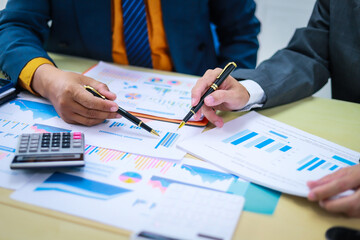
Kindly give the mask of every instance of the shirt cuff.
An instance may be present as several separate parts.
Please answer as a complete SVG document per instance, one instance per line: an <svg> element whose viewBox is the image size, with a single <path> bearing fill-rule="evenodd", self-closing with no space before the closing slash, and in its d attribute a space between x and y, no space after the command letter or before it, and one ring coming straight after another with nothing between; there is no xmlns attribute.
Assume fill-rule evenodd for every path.
<svg viewBox="0 0 360 240"><path fill-rule="evenodd" d="M248 111L254 108L258 108L263 106L263 104L266 100L266 96L264 91L259 84L252 80L245 80L238 82L241 84L246 88L250 96L249 100L245 106L241 109L237 111Z"/></svg>
<svg viewBox="0 0 360 240"><path fill-rule="evenodd" d="M49 60L45 58L39 57L40 58L35 58L29 61L22 70L19 76L19 84L22 88L26 89L35 95L39 95L31 88L31 84L33 77L33 76L38 67L44 64L50 64L54 66L54 64Z"/></svg>

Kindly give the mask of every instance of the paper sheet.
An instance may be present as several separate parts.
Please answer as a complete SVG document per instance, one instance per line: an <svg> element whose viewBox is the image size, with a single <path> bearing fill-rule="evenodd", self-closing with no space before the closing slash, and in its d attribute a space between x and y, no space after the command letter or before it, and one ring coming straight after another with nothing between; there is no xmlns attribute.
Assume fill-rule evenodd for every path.
<svg viewBox="0 0 360 240"><path fill-rule="evenodd" d="M225 124L223 128L219 129L214 129L192 138L178 144L179 147L198 157L214 164L228 171L252 182L286 193L306 197L309 191L306 182L310 180L315 180L344 167L351 166L359 163L360 153L351 150L287 125L254 112L251 112Z"/></svg>
<svg viewBox="0 0 360 240"><path fill-rule="evenodd" d="M246 193L253 190L252 184L222 171L208 163L202 161L186 158L181 162L174 162L107 149L95 146L87 145L85 152L86 167L64 172L58 172L54 174L38 174L32 178L30 182L10 196L17 200L67 213L133 231L142 231L144 226L148 226L152 214L163 195L172 184L178 184L232 194L245 197L248 202L259 207L253 208L257 213L270 214L275 210L279 194L274 202L271 195L273 191L268 190L257 196ZM274 203L266 209L261 209L265 201ZM88 189L90 183L92 187Z"/></svg>
<svg viewBox="0 0 360 240"><path fill-rule="evenodd" d="M34 172L23 170L15 171L10 169L10 163L12 162L14 155L15 149L6 147L6 146L1 145L3 139L2 139L0 135L0 187L11 189L17 189L19 188L28 182L34 174Z"/></svg>
<svg viewBox="0 0 360 240"><path fill-rule="evenodd" d="M159 202L157 207L151 217L150 224L143 229L167 237L172 237L178 239L196 239L200 240L207 239L216 239L231 240L244 204L244 198L236 195L219 192L187 186L179 184L172 184L166 192Z"/></svg>
<svg viewBox="0 0 360 240"><path fill-rule="evenodd" d="M87 71L84 75L91 77L108 85L109 89L117 95L116 103L128 111L156 116L161 118L182 120L189 111L191 107L191 90L198 78L192 77L184 77L174 76L157 73L150 73L131 70L103 62L99 62L96 66Z"/></svg>
<svg viewBox="0 0 360 240"><path fill-rule="evenodd" d="M112 120L107 120L103 123L95 126L89 127L65 123L56 112L53 106L48 103L44 100L30 95L23 94L18 98L0 107L0 130L8 131L17 135L24 132L64 132L79 131L85 133L85 143L105 147L128 152L162 158L181 160L186 153L176 147L177 142L189 137L199 134L203 129L203 127L198 127L184 126L181 130L177 132L177 124L159 121L149 120L144 119L144 122L154 129L159 131L160 138L153 135L136 126L124 118Z"/></svg>

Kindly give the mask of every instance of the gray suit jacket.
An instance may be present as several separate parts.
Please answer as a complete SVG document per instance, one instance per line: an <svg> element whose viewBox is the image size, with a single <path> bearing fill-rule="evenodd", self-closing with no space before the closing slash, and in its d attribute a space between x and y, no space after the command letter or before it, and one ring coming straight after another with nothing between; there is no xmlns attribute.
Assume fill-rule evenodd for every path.
<svg viewBox="0 0 360 240"><path fill-rule="evenodd" d="M360 0L317 0L310 20L306 28L297 29L292 39L287 47L279 51L268 60L259 65L255 70L248 70L240 69L235 71L232 75L239 80L242 79L250 79L256 81L263 89L267 97L264 107L270 107L295 101L311 95L325 85L330 77L332 80L332 98L360 103Z"/></svg>

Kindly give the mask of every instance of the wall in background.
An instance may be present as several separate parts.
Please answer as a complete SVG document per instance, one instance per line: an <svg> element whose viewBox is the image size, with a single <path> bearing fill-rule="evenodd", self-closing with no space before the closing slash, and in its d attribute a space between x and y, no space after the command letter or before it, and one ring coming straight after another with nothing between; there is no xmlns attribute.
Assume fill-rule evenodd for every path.
<svg viewBox="0 0 360 240"><path fill-rule="evenodd" d="M5 8L5 7L7 0L0 0L0 10L4 8Z"/></svg>

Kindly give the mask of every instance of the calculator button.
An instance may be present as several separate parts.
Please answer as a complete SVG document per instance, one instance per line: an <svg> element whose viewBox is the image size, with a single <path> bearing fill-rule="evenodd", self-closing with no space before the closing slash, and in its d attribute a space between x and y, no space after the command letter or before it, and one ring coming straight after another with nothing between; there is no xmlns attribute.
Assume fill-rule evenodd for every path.
<svg viewBox="0 0 360 240"><path fill-rule="evenodd" d="M27 152L27 148L19 148L19 152L22 153Z"/></svg>
<svg viewBox="0 0 360 240"><path fill-rule="evenodd" d="M74 134L73 139L81 139L81 136L75 136Z"/></svg>
<svg viewBox="0 0 360 240"><path fill-rule="evenodd" d="M53 133L53 137L56 136L60 136L60 133Z"/></svg>
<svg viewBox="0 0 360 240"><path fill-rule="evenodd" d="M48 143L46 144L41 144L41 147L47 147L47 148L51 145Z"/></svg>
<svg viewBox="0 0 360 240"><path fill-rule="evenodd" d="M60 135L55 135L51 138L54 140L59 140L61 138Z"/></svg>
<svg viewBox="0 0 360 240"><path fill-rule="evenodd" d="M70 148L70 143L63 143L62 146L62 148Z"/></svg>
<svg viewBox="0 0 360 240"><path fill-rule="evenodd" d="M37 147L35 148L31 148L30 147L29 152L37 152Z"/></svg>
<svg viewBox="0 0 360 240"><path fill-rule="evenodd" d="M40 134L31 134L31 139L39 139L40 138Z"/></svg>
<svg viewBox="0 0 360 240"><path fill-rule="evenodd" d="M20 144L20 148L25 148L29 145L27 143L25 144Z"/></svg>
<svg viewBox="0 0 360 240"><path fill-rule="evenodd" d="M62 143L69 143L70 141L70 139L64 139L63 138Z"/></svg>
<svg viewBox="0 0 360 240"><path fill-rule="evenodd" d="M41 150L41 152L45 152L49 151L49 148L47 147L42 147Z"/></svg>
<svg viewBox="0 0 360 240"><path fill-rule="evenodd" d="M60 143L52 143L52 145L50 146L55 147L60 147Z"/></svg>
<svg viewBox="0 0 360 240"><path fill-rule="evenodd" d="M58 147L53 147L52 146L51 151L59 151L61 149Z"/></svg>
<svg viewBox="0 0 360 240"><path fill-rule="evenodd" d="M63 137L66 136L70 136L70 133L62 133Z"/></svg>
<svg viewBox="0 0 360 240"><path fill-rule="evenodd" d="M73 135L76 136L81 136L81 132L74 132Z"/></svg>
<svg viewBox="0 0 360 240"><path fill-rule="evenodd" d="M81 147L81 143L74 143L73 146L75 148L80 148Z"/></svg>

